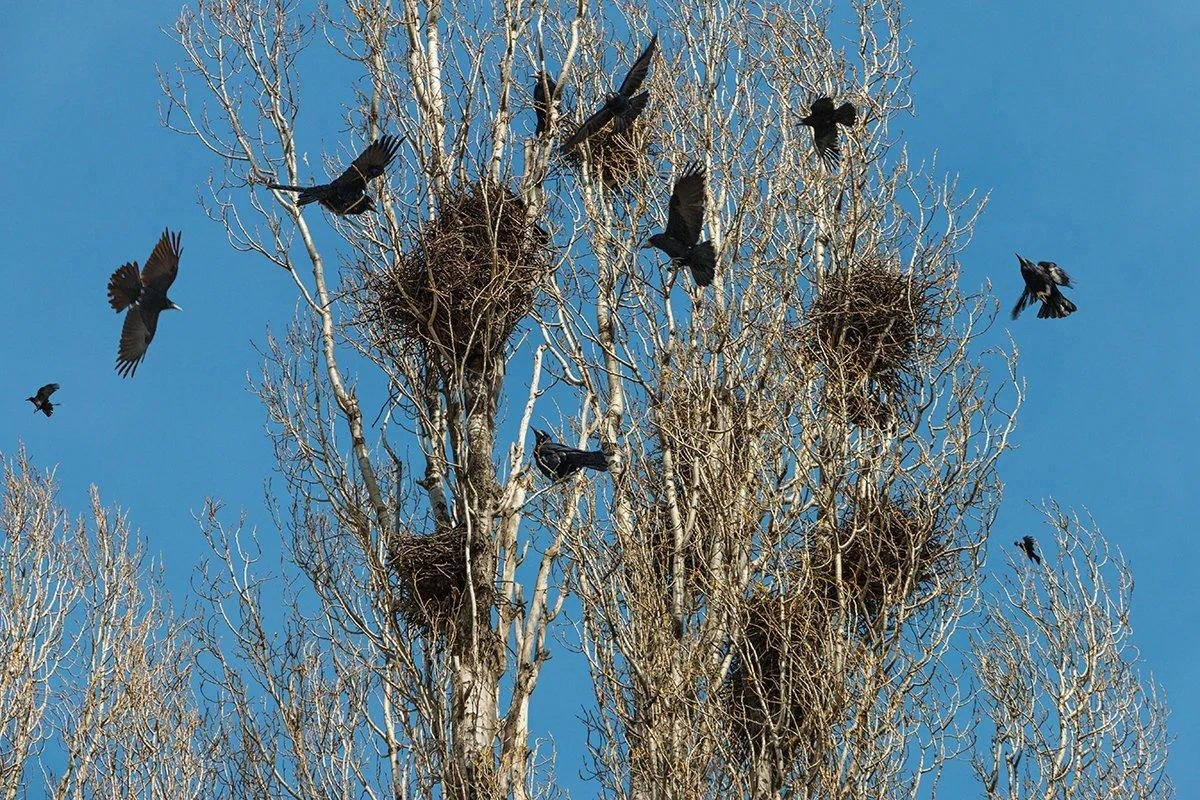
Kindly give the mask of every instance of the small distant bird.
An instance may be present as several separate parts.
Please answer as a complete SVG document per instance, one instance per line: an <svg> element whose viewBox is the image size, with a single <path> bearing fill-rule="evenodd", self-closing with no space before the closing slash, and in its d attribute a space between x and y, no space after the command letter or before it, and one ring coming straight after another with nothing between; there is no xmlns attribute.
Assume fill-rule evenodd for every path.
<svg viewBox="0 0 1200 800"><path fill-rule="evenodd" d="M59 384L55 383L50 383L39 388L35 395L25 399L33 404L35 413L41 410L48 418L52 415L55 405L49 400L50 396L60 388Z"/></svg>
<svg viewBox="0 0 1200 800"><path fill-rule="evenodd" d="M606 472L609 468L608 456L602 451L588 451L572 448L554 441L549 433L534 428L536 443L533 453L535 462L539 469L547 478L556 481L569 477L583 468Z"/></svg>
<svg viewBox="0 0 1200 800"><path fill-rule="evenodd" d="M705 287L712 283L715 273L715 251L711 241L699 242L703 224L706 172L704 166L693 162L686 165L680 176L676 181L670 201L667 225L665 233L657 233L650 237L649 246L656 247L671 257L673 263L686 264L690 269L698 286Z"/></svg>
<svg viewBox="0 0 1200 800"><path fill-rule="evenodd" d="M1055 262L1041 261L1036 264L1015 253L1019 261L1021 273L1025 283L1025 288L1014 307L1011 316L1014 321L1032 300L1037 300L1043 303L1038 313L1038 318L1064 318L1077 310L1076 306L1059 291L1059 286L1072 288L1070 277Z"/></svg>
<svg viewBox="0 0 1200 800"><path fill-rule="evenodd" d="M133 376L140 361L144 358L149 344L154 337L160 312L167 310L181 310L166 294L176 278L181 252L181 234L165 231L153 250L139 276L137 262L130 262L117 269L109 279L107 290L110 305L117 313L129 307L123 324L116 365L117 372L123 377Z"/></svg>
<svg viewBox="0 0 1200 800"><path fill-rule="evenodd" d="M612 122L614 133L624 133L648 105L649 92L645 91L635 94L645 81L657 44L656 32L646 48L635 61L617 90L606 98L604 105L580 125L576 130L561 146L561 152L567 153Z"/></svg>
<svg viewBox="0 0 1200 800"><path fill-rule="evenodd" d="M366 193L369 181L382 175L398 151L400 143L399 137L385 135L368 146L337 179L327 184L305 187L276 184L266 184L272 189L299 192L298 205L305 205L316 201L332 212L341 215L355 215L375 210L374 198Z"/></svg>
<svg viewBox="0 0 1200 800"><path fill-rule="evenodd" d="M1021 549L1027 558L1039 565L1043 562L1037 552L1035 539L1031 535L1026 535L1021 539L1014 542L1013 544Z"/></svg>
<svg viewBox="0 0 1200 800"><path fill-rule="evenodd" d="M543 71L536 76L533 92L533 104L536 115L536 135L541 136L549 131L551 107L558 110L561 91L553 78L547 73Z"/></svg>
<svg viewBox="0 0 1200 800"><path fill-rule="evenodd" d="M846 101L836 109L832 98L826 96L818 98L811 105L809 114L801 119L801 123L812 128L815 149L822 160L831 168L835 168L840 160L840 150L838 142L837 124L849 127L854 125L857 117L856 107L851 103Z"/></svg>

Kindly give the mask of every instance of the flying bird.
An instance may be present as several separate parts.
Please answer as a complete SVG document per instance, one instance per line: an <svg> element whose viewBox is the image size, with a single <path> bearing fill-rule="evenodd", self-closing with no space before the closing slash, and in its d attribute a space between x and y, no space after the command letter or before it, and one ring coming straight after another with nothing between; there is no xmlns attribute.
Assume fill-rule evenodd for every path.
<svg viewBox="0 0 1200 800"><path fill-rule="evenodd" d="M536 135L541 136L549 131L551 108L558 111L561 92L553 78L547 72L540 72L535 79L533 94L533 104L536 115Z"/></svg>
<svg viewBox="0 0 1200 800"><path fill-rule="evenodd" d="M166 294L176 278L181 252L181 234L165 231L155 246L139 276L137 262L131 262L119 267L110 277L107 288L109 304L117 312L129 308L123 324L115 370L123 377L133 376L155 334L160 311L181 310Z"/></svg>
<svg viewBox="0 0 1200 800"><path fill-rule="evenodd" d="M561 146L561 152L567 153L612 122L613 132L619 134L627 130L647 106L649 98L648 90L637 93L647 76L657 43L657 35L655 32L646 48L635 61L618 88L606 98L604 105L581 124Z"/></svg>
<svg viewBox="0 0 1200 800"><path fill-rule="evenodd" d="M1027 535L1021 539L1014 542L1013 544L1021 549L1027 558L1039 565L1043 562L1041 558L1037 553L1036 542L1033 536Z"/></svg>
<svg viewBox="0 0 1200 800"><path fill-rule="evenodd" d="M59 384L55 383L50 383L39 388L35 395L25 399L33 404L35 413L41 410L48 418L52 415L55 405L49 399L52 394L60 388Z"/></svg>
<svg viewBox="0 0 1200 800"><path fill-rule="evenodd" d="M266 184L271 189L299 192L298 204L302 206L316 201L333 213L340 215L355 215L375 210L374 198L366 193L369 181L382 175L398 151L400 143L399 137L385 135L368 146L339 177L330 183L308 187L274 184Z"/></svg>
<svg viewBox="0 0 1200 800"><path fill-rule="evenodd" d="M536 465L545 476L555 482L569 477L584 468L607 472L609 468L608 456L602 451L588 451L572 448L553 441L549 433L534 428L536 442L533 454Z"/></svg>
<svg viewBox="0 0 1200 800"><path fill-rule="evenodd" d="M715 251L711 241L699 242L704 216L706 171L703 165L693 162L687 164L676 181L670 201L666 231L650 237L648 246L656 247L671 257L672 263L680 263L689 267L698 286L705 287L712 283L715 273Z"/></svg>
<svg viewBox="0 0 1200 800"><path fill-rule="evenodd" d="M825 96L817 99L810 105L810 113L801 119L801 123L812 128L815 149L822 160L831 168L836 168L840 158L837 129L838 124L849 127L855 124L857 114L855 106L849 102L845 102L836 109L832 98Z"/></svg>
<svg viewBox="0 0 1200 800"><path fill-rule="evenodd" d="M1064 296L1059 290L1059 286L1072 288L1070 277L1054 262L1042 261L1035 264L1016 253L1019 260L1021 273L1025 283L1025 288L1012 310L1012 319L1016 320L1020 314L1031 301L1036 300L1042 303L1037 316L1041 319L1050 318L1064 318L1077 310L1076 305Z"/></svg>

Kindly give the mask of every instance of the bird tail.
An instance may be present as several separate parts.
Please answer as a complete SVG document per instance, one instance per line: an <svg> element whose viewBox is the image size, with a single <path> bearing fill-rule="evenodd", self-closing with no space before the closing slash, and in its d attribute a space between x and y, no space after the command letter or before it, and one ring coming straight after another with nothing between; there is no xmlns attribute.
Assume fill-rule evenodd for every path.
<svg viewBox="0 0 1200 800"><path fill-rule="evenodd" d="M1011 319L1016 320L1021 313L1027 306L1031 298L1031 294L1027 287L1021 294L1013 308L1011 314Z"/></svg>
<svg viewBox="0 0 1200 800"><path fill-rule="evenodd" d="M694 247L689 256L688 262L697 285L701 287L707 287L713 282L715 275L716 253L711 241L706 241Z"/></svg>
<svg viewBox="0 0 1200 800"><path fill-rule="evenodd" d="M323 196L324 186L305 187L289 185L275 184L266 184L268 188L276 190L289 191L294 191L300 193L296 204L305 205L320 200Z"/></svg>
<svg viewBox="0 0 1200 800"><path fill-rule="evenodd" d="M853 104L849 102L845 102L836 110L836 121L846 126L853 126L856 121L856 110Z"/></svg>
<svg viewBox="0 0 1200 800"><path fill-rule="evenodd" d="M118 268L111 276L107 288L108 298L110 305L118 313L138 300L142 286L137 267L132 263L128 263Z"/></svg>
<svg viewBox="0 0 1200 800"><path fill-rule="evenodd" d="M1065 318L1077 310L1076 305L1057 290L1057 287L1053 287L1051 294L1043 303L1038 315L1039 319L1052 318Z"/></svg>
<svg viewBox="0 0 1200 800"><path fill-rule="evenodd" d="M607 455L601 450L599 451L586 451L581 454L579 463L584 467L599 471L606 472L609 470L609 460Z"/></svg>

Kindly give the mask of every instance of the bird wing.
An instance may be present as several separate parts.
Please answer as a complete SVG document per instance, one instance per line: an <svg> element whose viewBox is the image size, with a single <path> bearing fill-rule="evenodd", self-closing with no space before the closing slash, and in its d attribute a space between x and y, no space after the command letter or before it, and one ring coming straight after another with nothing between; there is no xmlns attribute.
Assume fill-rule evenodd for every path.
<svg viewBox="0 0 1200 800"><path fill-rule="evenodd" d="M836 114L836 121L846 126L854 126L857 116L857 111L854 105L847 101L838 107Z"/></svg>
<svg viewBox="0 0 1200 800"><path fill-rule="evenodd" d="M827 123L814 126L813 132L815 149L822 160L830 167L836 167L840 160L840 155L836 126L832 121Z"/></svg>
<svg viewBox="0 0 1200 800"><path fill-rule="evenodd" d="M657 33L655 33L645 49L634 62L617 91L621 95L627 98L632 96L641 86L647 76L657 43Z"/></svg>
<svg viewBox="0 0 1200 800"><path fill-rule="evenodd" d="M668 221L666 231L669 236L688 246L695 245L699 239L703 225L706 172L703 165L693 162L686 165L680 177L676 180L670 202Z"/></svg>
<svg viewBox="0 0 1200 800"><path fill-rule="evenodd" d="M573 149L607 125L613 119L613 110L606 104L581 124L575 131L561 146L561 152L566 153Z"/></svg>
<svg viewBox="0 0 1200 800"><path fill-rule="evenodd" d="M827 96L823 96L813 101L810 106L809 117L829 117L834 115L835 111L832 98Z"/></svg>
<svg viewBox="0 0 1200 800"><path fill-rule="evenodd" d="M1044 273L1051 280L1057 285L1072 288L1071 279L1067 273L1058 266L1055 262L1041 261L1038 266Z"/></svg>
<svg viewBox="0 0 1200 800"><path fill-rule="evenodd" d="M36 396L38 400L43 402L49 399L52 394L60 388L58 384L53 383L42 386L37 392Z"/></svg>
<svg viewBox="0 0 1200 800"><path fill-rule="evenodd" d="M1011 319L1016 320L1021 313L1028 305L1032 297L1030 290L1026 288L1019 297L1011 312Z"/></svg>
<svg viewBox="0 0 1200 800"><path fill-rule="evenodd" d="M649 93L644 91L630 99L626 108L616 115L613 125L613 133L622 134L629 130L648 105Z"/></svg>
<svg viewBox="0 0 1200 800"><path fill-rule="evenodd" d="M145 356L149 344L153 338L156 328L159 312L139 307L135 307L128 310L122 329L115 370L123 377L129 377L133 375L139 363Z"/></svg>
<svg viewBox="0 0 1200 800"><path fill-rule="evenodd" d="M364 191L369 181L382 175L398 150L400 142L398 137L385 135L369 145L331 185L341 189L357 188Z"/></svg>
<svg viewBox="0 0 1200 800"><path fill-rule="evenodd" d="M165 294L176 278L181 252L181 233L172 234L169 230L164 230L163 235L155 246L142 271L141 282L148 287L152 287ZM111 300L113 282L110 280L110 304Z"/></svg>

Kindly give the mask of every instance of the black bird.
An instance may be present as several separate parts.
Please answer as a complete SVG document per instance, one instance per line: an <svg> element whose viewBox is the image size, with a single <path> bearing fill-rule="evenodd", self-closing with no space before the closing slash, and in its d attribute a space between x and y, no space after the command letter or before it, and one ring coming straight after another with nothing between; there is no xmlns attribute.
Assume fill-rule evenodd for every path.
<svg viewBox="0 0 1200 800"><path fill-rule="evenodd" d="M588 451L576 449L553 441L549 433L534 428L536 443L533 453L535 462L541 472L554 482L569 477L584 468L607 472L609 468L608 458L603 451Z"/></svg>
<svg viewBox="0 0 1200 800"><path fill-rule="evenodd" d="M809 114L801 119L801 123L812 128L815 149L823 161L831 168L836 167L840 159L840 151L838 142L837 125L854 126L857 115L855 106L848 101L836 108L831 97L819 97L811 105Z"/></svg>
<svg viewBox="0 0 1200 800"><path fill-rule="evenodd" d="M181 252L181 234L165 231L153 250L139 276L137 262L130 262L117 269L109 279L107 290L110 305L117 313L129 307L123 324L115 370L123 377L133 376L140 361L144 358L149 344L154 337L160 312L167 310L181 310L166 294L176 278Z"/></svg>
<svg viewBox="0 0 1200 800"><path fill-rule="evenodd" d="M355 215L375 210L374 199L366 191L369 181L382 175L398 151L400 143L399 137L385 135L368 146L339 177L330 183L309 187L274 184L266 184L272 189L299 192L298 205L305 205L316 201L332 212L341 215Z"/></svg>
<svg viewBox="0 0 1200 800"><path fill-rule="evenodd" d="M551 107L558 111L561 91L552 77L547 72L541 72L535 79L533 94L533 104L536 115L536 135L541 136L548 132L550 123L549 119Z"/></svg>
<svg viewBox="0 0 1200 800"><path fill-rule="evenodd" d="M52 415L55 405L49 399L52 394L60 388L59 384L55 383L51 383L41 387L35 395L26 399L33 404L35 413L41 410L48 418Z"/></svg>
<svg viewBox="0 0 1200 800"><path fill-rule="evenodd" d="M703 222L706 173L704 166L694 162L687 165L675 183L670 202L666 231L649 237L649 246L658 248L671 257L673 263L682 263L690 268L697 285L704 287L712 283L715 273L715 251L711 241L699 242Z"/></svg>
<svg viewBox="0 0 1200 800"><path fill-rule="evenodd" d="M657 43L657 36L655 32L646 48L635 61L617 90L606 98L604 105L580 125L576 130L561 146L561 152L566 153L612 122L614 133L624 133L648 105L649 92L645 90L635 95L647 76Z"/></svg>
<svg viewBox="0 0 1200 800"><path fill-rule="evenodd" d="M1037 552L1035 539L1031 535L1026 535L1021 539L1014 542L1013 544L1021 549L1027 558L1039 565L1043 562Z"/></svg>
<svg viewBox="0 0 1200 800"><path fill-rule="evenodd" d="M1077 307L1059 291L1059 286L1072 288L1069 276L1054 262L1042 261L1035 264L1016 253L1019 260L1021 273L1026 285L1012 311L1012 319L1016 320L1025 307L1033 300L1041 301L1042 305L1038 313L1038 318L1063 318L1076 311Z"/></svg>

